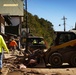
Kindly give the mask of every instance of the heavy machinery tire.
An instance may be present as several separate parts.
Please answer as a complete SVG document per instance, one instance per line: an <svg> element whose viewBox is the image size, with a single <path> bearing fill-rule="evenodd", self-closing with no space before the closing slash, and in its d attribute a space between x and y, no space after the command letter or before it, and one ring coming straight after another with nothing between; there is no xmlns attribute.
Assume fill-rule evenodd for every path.
<svg viewBox="0 0 76 75"><path fill-rule="evenodd" d="M62 55L59 53L53 53L49 58L49 65L50 63L52 67L60 67L62 64Z"/></svg>
<svg viewBox="0 0 76 75"><path fill-rule="evenodd" d="M76 66L76 54L74 53L71 57L70 61L70 65L74 66L75 68Z"/></svg>

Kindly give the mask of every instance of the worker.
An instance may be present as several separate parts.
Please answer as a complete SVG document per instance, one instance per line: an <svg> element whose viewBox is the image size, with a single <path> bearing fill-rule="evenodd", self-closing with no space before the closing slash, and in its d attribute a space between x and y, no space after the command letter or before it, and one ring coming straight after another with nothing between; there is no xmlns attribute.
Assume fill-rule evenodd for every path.
<svg viewBox="0 0 76 75"><path fill-rule="evenodd" d="M6 44L2 35L0 35L0 74L2 74L2 68L3 64L2 66L3 56L3 50L6 50L7 53L9 53L9 51Z"/></svg>
<svg viewBox="0 0 76 75"><path fill-rule="evenodd" d="M35 44L37 44L37 40L34 39L32 43Z"/></svg>
<svg viewBox="0 0 76 75"><path fill-rule="evenodd" d="M10 47L12 51L12 54L14 54L16 49L18 45L14 38L13 37L9 44Z"/></svg>

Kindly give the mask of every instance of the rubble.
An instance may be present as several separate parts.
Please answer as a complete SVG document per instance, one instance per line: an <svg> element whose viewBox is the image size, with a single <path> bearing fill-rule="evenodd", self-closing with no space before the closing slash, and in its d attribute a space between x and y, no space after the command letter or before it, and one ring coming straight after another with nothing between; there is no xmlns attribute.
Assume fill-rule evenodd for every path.
<svg viewBox="0 0 76 75"><path fill-rule="evenodd" d="M11 55L11 51L10 54L5 54L4 53L5 57L3 61L3 72L2 70L3 74L4 75L76 75L76 68L65 68L67 67L63 68L38 68L36 67L32 68L28 68L22 63L18 63L21 61L17 61L20 59L16 59L17 57L16 53L15 55ZM19 55L20 57L22 56L20 55ZM42 64L41 65L42 67ZM39 66L40 66L40 65L39 64Z"/></svg>

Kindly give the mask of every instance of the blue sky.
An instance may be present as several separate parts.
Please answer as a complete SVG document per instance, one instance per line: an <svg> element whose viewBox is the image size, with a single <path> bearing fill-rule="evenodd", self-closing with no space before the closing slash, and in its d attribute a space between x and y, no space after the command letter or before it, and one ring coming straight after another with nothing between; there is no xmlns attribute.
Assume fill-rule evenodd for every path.
<svg viewBox="0 0 76 75"><path fill-rule="evenodd" d="M63 21L62 19L64 15L67 19L66 22L66 31L67 31L75 27L76 17L76 0L27 0L27 8L28 12L32 13L34 15L38 15L39 18L43 18L51 22L54 26L54 28L53 26L54 30L59 31L57 30L61 31L62 30L63 32L64 28ZM61 24L61 26L58 25Z"/></svg>

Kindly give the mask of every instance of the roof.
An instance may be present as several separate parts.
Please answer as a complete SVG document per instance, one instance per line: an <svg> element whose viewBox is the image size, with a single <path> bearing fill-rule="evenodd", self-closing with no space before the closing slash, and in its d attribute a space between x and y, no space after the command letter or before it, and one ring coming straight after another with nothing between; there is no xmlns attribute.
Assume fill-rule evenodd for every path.
<svg viewBox="0 0 76 75"><path fill-rule="evenodd" d="M23 16L23 0L0 0L0 14L7 15L16 15Z"/></svg>

